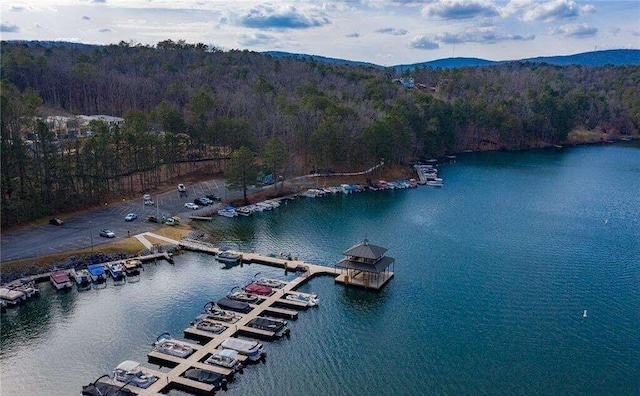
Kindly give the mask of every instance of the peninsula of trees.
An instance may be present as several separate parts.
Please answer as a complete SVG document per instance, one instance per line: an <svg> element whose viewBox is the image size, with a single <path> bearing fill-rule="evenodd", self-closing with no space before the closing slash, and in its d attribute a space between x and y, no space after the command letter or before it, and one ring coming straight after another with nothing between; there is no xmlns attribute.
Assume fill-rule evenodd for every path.
<svg viewBox="0 0 640 396"><path fill-rule="evenodd" d="M473 150L517 150L566 143L575 131L610 136L638 136L640 128L640 66L553 66L544 64L513 62L493 66L450 69L419 68L397 75L394 70L363 65L328 64L308 59L277 58L247 51L224 51L204 45L166 40L152 47L123 42L107 46L51 47L5 42L1 44L1 160L2 226L15 225L38 217L97 204L106 196L134 194L167 181L199 161L221 161L250 151L260 159L265 171L280 174L306 173L311 169L351 170L364 168L383 160L403 164L415 159ZM61 136L44 121L47 115L103 114L125 118L121 128L92 121L92 137ZM276 147L284 160L264 150ZM416 83L410 88L401 83L410 78Z"/></svg>

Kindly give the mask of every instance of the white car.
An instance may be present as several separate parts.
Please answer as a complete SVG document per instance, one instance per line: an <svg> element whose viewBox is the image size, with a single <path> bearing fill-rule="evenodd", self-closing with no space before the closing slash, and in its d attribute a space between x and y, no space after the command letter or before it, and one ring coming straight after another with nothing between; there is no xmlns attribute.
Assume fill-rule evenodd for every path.
<svg viewBox="0 0 640 396"><path fill-rule="evenodd" d="M184 204L185 207L190 209L195 210L199 209L199 206L193 203L189 202L188 202Z"/></svg>

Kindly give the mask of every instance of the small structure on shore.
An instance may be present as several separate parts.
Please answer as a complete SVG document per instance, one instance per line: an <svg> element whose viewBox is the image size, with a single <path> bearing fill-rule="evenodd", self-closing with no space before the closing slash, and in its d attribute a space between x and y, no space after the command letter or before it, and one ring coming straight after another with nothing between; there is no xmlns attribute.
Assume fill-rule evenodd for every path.
<svg viewBox="0 0 640 396"><path fill-rule="evenodd" d="M378 289L382 287L393 277L394 273L388 269L394 264L395 259L384 255L388 249L380 246L370 244L366 238L363 242L355 245L343 252L344 258L337 263L336 267L341 269L341 273L335 280L335 282L367 288Z"/></svg>

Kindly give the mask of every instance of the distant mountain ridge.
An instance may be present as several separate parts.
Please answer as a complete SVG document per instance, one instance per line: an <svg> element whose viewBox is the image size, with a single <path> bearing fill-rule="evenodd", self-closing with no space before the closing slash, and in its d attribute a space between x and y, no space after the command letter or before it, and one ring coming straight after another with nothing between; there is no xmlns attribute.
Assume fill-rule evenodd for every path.
<svg viewBox="0 0 640 396"><path fill-rule="evenodd" d="M412 70L418 67L450 68L488 66L511 62L521 62L544 63L555 65L572 65L593 66L616 65L614 66L627 65L640 65L640 50L630 49L615 49L611 50L594 51L563 56L553 56L529 58L514 60L494 61L477 58L467 58L461 57L440 59L432 61L390 66L398 71L408 70ZM298 54L276 51L265 51L264 54L276 57L288 57L307 60L313 60L337 64L343 64L360 65L378 67L385 67L370 63L345 60L305 54Z"/></svg>
<svg viewBox="0 0 640 396"><path fill-rule="evenodd" d="M555 65L571 65L596 66L613 65L617 66L626 65L640 65L640 49L612 49L579 53L571 55L562 55L498 61L494 61L478 58L469 58L463 57L445 58L431 61L387 66L400 72L406 70L412 70L418 67L445 68L473 67L488 66L511 62L521 62L544 63ZM311 60L326 63L344 65L351 65L380 68L387 67L368 62L357 61L313 55L278 51L263 51L262 54L278 58L292 58L302 60ZM77 48L95 48L100 47L104 45L87 44L74 42L54 41L43 41L11 40L10 42L23 44L29 47L40 46L47 48L58 47Z"/></svg>

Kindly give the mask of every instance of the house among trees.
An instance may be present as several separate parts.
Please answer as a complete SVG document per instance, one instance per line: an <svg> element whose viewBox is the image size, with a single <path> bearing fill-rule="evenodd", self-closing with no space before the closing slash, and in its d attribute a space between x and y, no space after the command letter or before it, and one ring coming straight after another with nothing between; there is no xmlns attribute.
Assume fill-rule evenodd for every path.
<svg viewBox="0 0 640 396"><path fill-rule="evenodd" d="M395 259L384 255L387 249L383 247L370 244L366 238L363 242L355 245L343 252L344 258L336 264L336 267L341 269L341 273L334 281L348 285L352 285L366 288L379 289L387 283L394 275L394 271L389 271L389 267L394 264Z"/></svg>
<svg viewBox="0 0 640 396"><path fill-rule="evenodd" d="M48 116L44 118L37 118L44 122L49 130L53 133L56 139L77 138L79 137L92 136L93 132L90 127L90 121L100 121L106 123L110 129L116 127L122 128L125 122L124 118L105 115L92 115L88 116L84 115L70 116L58 116ZM26 133L29 140L37 140L36 136L32 136L34 131L30 131Z"/></svg>
<svg viewBox="0 0 640 396"><path fill-rule="evenodd" d="M415 81L413 77L402 77L400 78L395 79L392 81L402 85L406 88L411 89L415 87Z"/></svg>

